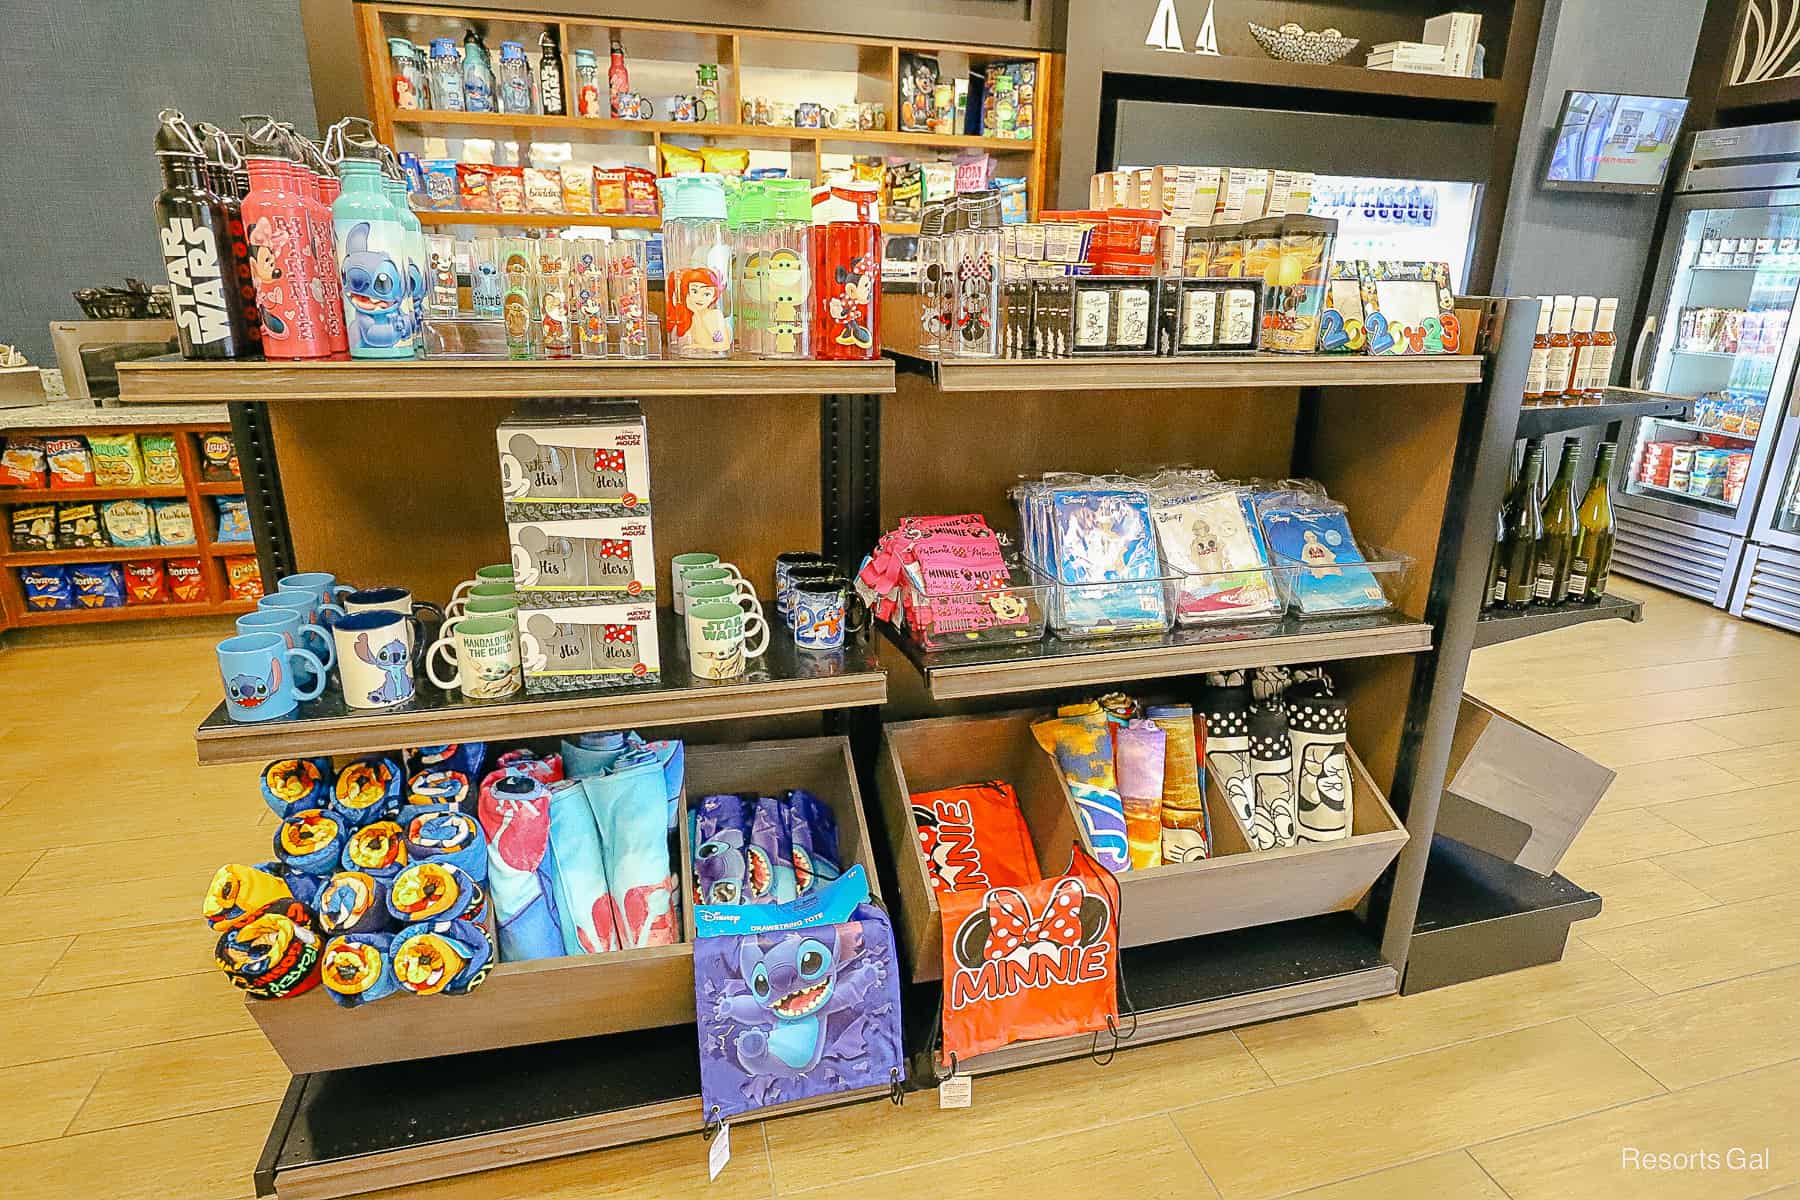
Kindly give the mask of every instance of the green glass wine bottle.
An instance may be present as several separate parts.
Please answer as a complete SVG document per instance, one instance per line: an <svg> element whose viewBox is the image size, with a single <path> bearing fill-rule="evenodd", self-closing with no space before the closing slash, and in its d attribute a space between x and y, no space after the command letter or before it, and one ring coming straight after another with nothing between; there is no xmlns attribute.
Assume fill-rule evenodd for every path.
<svg viewBox="0 0 1800 1200"><path fill-rule="evenodd" d="M1534 590L1538 544L1543 532L1542 519L1537 497L1539 479L1542 473L1544 451L1540 442L1528 442L1524 468L1507 498L1502 515L1503 534L1500 553L1499 582L1502 608L1525 608L1531 601Z"/></svg>
<svg viewBox="0 0 1800 1200"><path fill-rule="evenodd" d="M1575 492L1575 477L1581 451L1580 439L1569 437L1564 442L1557 472L1542 511L1542 533L1539 540L1533 592L1533 603L1542 606L1560 604L1567 598L1571 556L1577 530L1577 502Z"/></svg>
<svg viewBox="0 0 1800 1200"><path fill-rule="evenodd" d="M1605 594L1615 541L1615 527L1610 495L1610 479L1616 454L1616 444L1609 442L1600 445L1591 482L1577 514L1578 529L1570 559L1568 590L1570 598L1587 603L1598 603Z"/></svg>

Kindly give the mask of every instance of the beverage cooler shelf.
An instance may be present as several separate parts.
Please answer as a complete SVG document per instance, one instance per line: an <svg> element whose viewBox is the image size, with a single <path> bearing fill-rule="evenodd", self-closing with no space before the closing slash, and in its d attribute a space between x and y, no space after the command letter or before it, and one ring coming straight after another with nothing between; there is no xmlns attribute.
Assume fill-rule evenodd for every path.
<svg viewBox="0 0 1800 1200"><path fill-rule="evenodd" d="M1258 354L1175 357L1131 356L1100 356L1047 359L931 359L896 354L900 369L932 376L943 392L1067 391L1154 388L1316 387L1425 384L1473 384L1481 378L1482 359L1472 355L1397 357L1341 355Z"/></svg>
<svg viewBox="0 0 1800 1200"><path fill-rule="evenodd" d="M640 397L664 395L744 396L751 395L892 393L895 367L888 359L854 362L736 358L722 360L589 358L520 360L459 360L443 359L208 362L167 356L120 364L120 399L129 402L166 402L172 399L253 402L306 401L377 398L476 399L551 397Z"/></svg>
<svg viewBox="0 0 1800 1200"><path fill-rule="evenodd" d="M886 701L886 677L879 667L872 642L864 639L830 655L797 651L789 637L772 636L768 651L745 676L723 682L693 678L687 670L685 641L676 618L666 609L658 613L663 679L661 684L548 695L524 694L497 701L471 701L422 680L414 700L388 709L347 708L335 681L320 699L301 704L296 716L257 723L233 722L221 702L195 731L198 763L266 762L285 757L370 753L404 747L475 741L513 742L598 728L652 727L877 705Z"/></svg>
<svg viewBox="0 0 1800 1200"><path fill-rule="evenodd" d="M1643 620L1643 602L1607 593L1595 604L1571 601L1552 606L1533 606L1523 609L1490 608L1481 614L1473 643L1476 648L1494 645L1559 629L1600 620L1617 619L1638 623Z"/></svg>
<svg viewBox="0 0 1800 1200"><path fill-rule="evenodd" d="M1541 405L1521 408L1517 436L1522 439L1538 437L1646 417L1686 418L1693 401L1685 397L1625 389L1607 388L1601 403L1576 405Z"/></svg>

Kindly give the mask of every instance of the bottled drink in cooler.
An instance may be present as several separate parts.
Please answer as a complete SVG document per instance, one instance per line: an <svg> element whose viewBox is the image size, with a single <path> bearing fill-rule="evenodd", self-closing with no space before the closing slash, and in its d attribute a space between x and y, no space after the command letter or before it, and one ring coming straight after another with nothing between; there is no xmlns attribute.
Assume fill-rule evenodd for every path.
<svg viewBox="0 0 1800 1200"><path fill-rule="evenodd" d="M1610 480L1616 452L1615 443L1607 442L1600 445L1591 482L1577 514L1578 529L1570 559L1568 590L1569 598L1588 603L1597 603L1605 593L1615 540L1614 522L1610 494Z"/></svg>
<svg viewBox="0 0 1800 1200"><path fill-rule="evenodd" d="M1566 437L1562 450L1558 470L1542 512L1543 533L1539 540L1532 599L1538 605L1556 605L1567 598L1571 558L1577 527L1575 476L1582 446L1577 438Z"/></svg>

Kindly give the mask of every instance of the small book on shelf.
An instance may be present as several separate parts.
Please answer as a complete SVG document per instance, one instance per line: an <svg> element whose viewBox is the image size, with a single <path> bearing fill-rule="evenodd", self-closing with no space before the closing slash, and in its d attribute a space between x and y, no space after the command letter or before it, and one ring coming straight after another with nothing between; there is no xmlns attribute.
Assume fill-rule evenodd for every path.
<svg viewBox="0 0 1800 1200"><path fill-rule="evenodd" d="M1444 47L1445 73L1462 76L1472 76L1476 60L1476 47L1479 36L1481 21L1481 14L1465 12L1451 12L1427 19L1423 35L1426 42Z"/></svg>

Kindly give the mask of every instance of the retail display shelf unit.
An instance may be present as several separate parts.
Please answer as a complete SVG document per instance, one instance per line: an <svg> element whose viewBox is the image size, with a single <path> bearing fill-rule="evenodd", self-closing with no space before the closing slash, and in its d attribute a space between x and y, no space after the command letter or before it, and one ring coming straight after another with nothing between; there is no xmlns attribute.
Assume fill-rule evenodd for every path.
<svg viewBox="0 0 1800 1200"><path fill-rule="evenodd" d="M153 413L130 414L120 422L118 410L107 410L90 425L70 406L57 406L59 424L44 424L29 408L0 413L0 442L11 428L37 436L79 436L88 433L174 433L184 482L178 485L75 488L0 488L0 630L190 617L243 614L255 607L255 601L231 598L221 559L256 555L254 543L215 541L215 521L209 497L245 494L243 481L201 481L200 457L194 438L209 433L231 433L230 425L215 420L160 419ZM112 547L49 550L14 550L4 530L6 515L14 506L137 499L188 499L196 541L184 546ZM126 605L109 608L29 609L17 575L17 568L69 564L174 559L199 558L205 596L199 600ZM167 399L191 400L185 393Z"/></svg>
<svg viewBox="0 0 1800 1200"><path fill-rule="evenodd" d="M1108 356L1038 359L926 358L897 352L894 358L902 371L928 375L943 392L1068 391L1144 388L1352 387L1376 384L1473 384L1482 378L1482 359L1474 355L1395 357L1343 355L1297 355L1267 354L1178 357Z"/></svg>
<svg viewBox="0 0 1800 1200"><path fill-rule="evenodd" d="M758 527L788 514L726 508L705 491L714 476L735 468L800 502L818 482L821 548L848 567L905 514L978 510L1005 525L1008 487L1020 474L1066 469L1100 472L1176 457L1238 476L1310 475L1349 509L1358 537L1417 562L1391 617L1293 622L1271 637L1202 639L1145 665L1131 642L1082 648L1049 673L1012 669L945 711L939 688L957 688L954 668L918 667L888 638L870 638L846 653L842 673L802 675L779 634L765 664L769 679L694 685L680 673L680 638L667 635L661 688L471 704L429 694L410 710L366 715L311 709L295 720L238 728L211 717L196 737L202 761L238 761L643 725L713 743L733 762L752 749L731 719L779 714L848 736L871 805L882 737L909 722L977 721L1136 681L1139 695L1189 695L1207 668L1325 660L1349 701L1356 776L1354 837L1325 850L1226 855L1211 863L1144 871L1123 914L1123 969L1137 1017L1133 1044L1328 1008L1396 992L1405 965L1489 557L1491 529L1479 516L1499 505L1537 313L1536 300L1463 300L1479 312L1479 355L1411 360L1322 359L951 364L950 376L882 363L837 375L819 405L788 404L790 421L818 412L819 434L705 447L659 437L659 423L733 389L718 378L763 369L753 364L630 364L709 381L644 401L653 453L680 454L656 467L659 550L708 545L755 573L766 569L778 536ZM675 1023L585 1036L553 1006L524 1014L503 1041L445 1042L481 1103L378 1112L352 1099L419 1066L375 1065L335 1029L336 1063L297 1076L269 1138L258 1181L284 1198L337 1196L701 1128L693 1026ZM912 1087L938 1081L930 1036L939 990L926 962L930 909L906 886L887 898L901 940ZM1019 1043L965 1066L985 1072L1091 1053L1093 1037ZM504 400L508 370L558 370L558 363L455 366L457 395ZM333 564L348 579L408 557L409 531L371 529L363 560ZM492 455L492 425L483 417L461 443L401 468L423 474ZM219 393L249 399L268 367L220 368ZM1009 769L975 744L949 764L978 780ZM876 860L905 866L914 835L875 837ZM349 402L317 409L344 422L378 410ZM431 369L429 363L359 372L377 382ZM297 430L291 446L336 436L317 423ZM281 420L306 406L233 405ZM333 475L326 487L374 488L354 475ZM490 535L471 510L462 543ZM176 367L121 372L128 396L145 374ZM343 400L392 395L390 382ZM407 413L432 412L419 393ZM1009 735L1008 752L1032 749Z"/></svg>
<svg viewBox="0 0 1800 1200"><path fill-rule="evenodd" d="M1692 399L1685 397L1618 388L1606 388L1602 402L1588 404L1537 405L1521 408L1518 438L1540 437L1584 428L1609 425L1644 417L1684 419L1691 410Z"/></svg>
<svg viewBox="0 0 1800 1200"><path fill-rule="evenodd" d="M943 153L978 149L1000 157L1000 175L1025 177L1030 215L1045 206L1054 139L1038 136L1017 139L899 129L901 55L915 52L940 55L947 78L990 63L1026 60L1035 64L1034 131L1042 135L1055 112L1060 56L1036 50L928 41L917 42L727 26L608 18L552 17L516 11L360 3L356 7L366 97L380 139L399 149L417 151L423 138L516 136L519 141L601 142L619 146L623 154L645 155L640 165L654 167L658 147L668 138L676 144L744 145L754 149L786 151L790 175L818 180L826 157L842 162L851 154ZM560 48L570 115L399 110L394 103L386 38L400 35L422 44L437 35L460 35L466 27L482 32L492 48L502 36L523 40L536 59L539 33L551 32ZM668 92L693 93L697 64L717 64L720 122L633 120L575 115L573 50L595 50L604 69L612 40L621 42L640 91L660 107ZM788 98L795 87L818 89L813 98L832 104L855 102L885 106L885 128L777 126L742 122L743 101L772 91ZM476 223L508 224L484 213Z"/></svg>
<svg viewBox="0 0 1800 1200"><path fill-rule="evenodd" d="M319 754L344 755L388 751L396 747L480 741L509 743L588 730L703 723L879 705L886 700L886 678L868 644L847 647L839 658L823 659L797 651L789 638L773 638L768 652L740 679L719 681L693 678L687 669L679 618L664 609L659 614L663 680L658 684L558 694L518 695L501 700L471 701L421 680L414 700L381 710L347 707L334 689L317 701L303 702L295 716L251 724L232 721L220 703L195 731L199 764L252 762Z"/></svg>
<svg viewBox="0 0 1800 1200"><path fill-rule="evenodd" d="M1643 621L1643 602L1607 593L1596 603L1569 601L1557 605L1540 607L1535 605L1522 609L1491 608L1482 613L1474 644L1477 649L1559 629L1601 620L1621 619L1634 623Z"/></svg>
<svg viewBox="0 0 1800 1200"><path fill-rule="evenodd" d="M573 397L726 396L892 392L894 370L890 360L850 362L737 358L723 360L661 359L595 359L477 360L417 359L386 362L363 360L204 362L162 357L119 364L121 400L152 403L178 396L251 403L298 402L382 397L419 399Z"/></svg>

